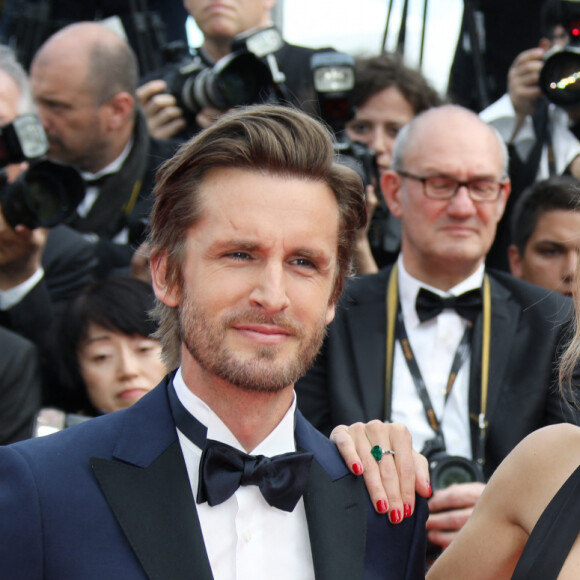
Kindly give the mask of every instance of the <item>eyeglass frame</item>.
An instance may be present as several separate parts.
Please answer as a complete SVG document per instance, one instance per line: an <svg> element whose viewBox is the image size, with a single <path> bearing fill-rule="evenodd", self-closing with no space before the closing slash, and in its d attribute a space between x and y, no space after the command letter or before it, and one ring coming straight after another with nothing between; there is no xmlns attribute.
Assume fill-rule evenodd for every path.
<svg viewBox="0 0 580 580"><path fill-rule="evenodd" d="M466 181L461 181L449 176L437 175L424 177L413 174L403 170L394 170L404 178L409 178L421 182L423 193L428 199L443 201L448 201L454 198L461 187L466 187L468 192L469 197L473 202L480 203L489 203L498 201L501 195L502 190L506 185L509 180L505 179L500 181L484 178L478 178ZM427 194L427 181L431 179L440 179L442 178L455 182L456 186L452 194L447 197L432 196ZM469 185L479 181L484 181L498 185L497 195L493 198L487 199L479 199L473 197L473 192Z"/></svg>

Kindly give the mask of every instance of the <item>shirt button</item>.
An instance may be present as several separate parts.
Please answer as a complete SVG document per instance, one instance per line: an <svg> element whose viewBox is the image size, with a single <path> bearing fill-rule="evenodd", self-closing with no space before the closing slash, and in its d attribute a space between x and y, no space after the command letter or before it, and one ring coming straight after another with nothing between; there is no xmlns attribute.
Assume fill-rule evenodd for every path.
<svg viewBox="0 0 580 580"><path fill-rule="evenodd" d="M249 543L251 539L252 535L250 531L249 530L245 530L242 534L242 539L245 543Z"/></svg>

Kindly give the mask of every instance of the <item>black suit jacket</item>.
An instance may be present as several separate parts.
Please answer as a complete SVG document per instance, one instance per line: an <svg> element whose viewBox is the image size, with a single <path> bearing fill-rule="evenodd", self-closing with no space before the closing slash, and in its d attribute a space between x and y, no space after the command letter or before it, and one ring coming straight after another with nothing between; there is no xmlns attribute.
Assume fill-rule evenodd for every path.
<svg viewBox="0 0 580 580"><path fill-rule="evenodd" d="M501 461L521 439L534 430L548 424L579 419L563 401L558 392L556 363L563 343L569 334L573 307L570 299L500 272L489 272L492 308L489 387L487 413L489 425L485 456L485 472L488 477ZM327 433L336 425L376 419L385 420L386 303L387 284L391 268L387 268L376 274L357 278L348 284L340 303L335 321L330 325L327 338L312 369L297 384L298 406L314 426ZM469 395L470 413L479 413L481 370L481 315L474 325ZM475 453L478 437L477 423L472 420L472 447Z"/></svg>
<svg viewBox="0 0 580 580"><path fill-rule="evenodd" d="M185 464L169 407L166 380L131 408L91 420L53 435L0 448L0 549L1 575L12 580L114 579L209 580L212 576ZM325 580L391 578L395 580L424 578L426 502L418 497L414 516L395 526L374 511L361 479L350 474L333 444L320 434L298 413L296 417L296 442L298 448L313 452L314 459L304 499L316 578Z"/></svg>
<svg viewBox="0 0 580 580"><path fill-rule="evenodd" d="M0 327L0 444L2 445L28 438L32 435L33 421L40 407L41 399L41 380L37 350L31 342L18 335Z"/></svg>

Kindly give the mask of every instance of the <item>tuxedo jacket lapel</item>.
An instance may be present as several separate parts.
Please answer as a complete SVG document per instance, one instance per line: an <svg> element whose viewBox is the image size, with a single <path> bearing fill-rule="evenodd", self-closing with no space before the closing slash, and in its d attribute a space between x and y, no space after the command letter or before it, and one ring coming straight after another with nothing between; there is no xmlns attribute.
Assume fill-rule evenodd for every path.
<svg viewBox="0 0 580 580"><path fill-rule="evenodd" d="M297 411L296 424L296 439L298 448L314 452L314 458L304 499L316 580L334 580L338 578L348 578L353 580L363 578L366 540L366 520L367 508L365 490L362 478L351 477L334 446L318 432Z"/></svg>
<svg viewBox="0 0 580 580"><path fill-rule="evenodd" d="M123 430L112 459L91 458L90 463L102 491L126 537L149 578L161 580L189 580L194 577L198 580L209 580L213 578L207 555L185 464L168 406L166 388L159 387L148 396L143 405L138 404L131 409L131 429Z"/></svg>
<svg viewBox="0 0 580 580"><path fill-rule="evenodd" d="M179 443L177 439L162 455L147 468L96 458L91 458L91 465L105 497L149 578L163 580L185 580L194 577L200 580L209 580L213 578L204 545L203 538Z"/></svg>

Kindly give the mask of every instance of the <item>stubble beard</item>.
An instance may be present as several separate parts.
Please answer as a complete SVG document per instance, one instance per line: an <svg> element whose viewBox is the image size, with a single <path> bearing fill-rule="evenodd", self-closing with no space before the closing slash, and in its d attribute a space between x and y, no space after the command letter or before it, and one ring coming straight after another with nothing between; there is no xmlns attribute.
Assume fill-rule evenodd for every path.
<svg viewBox="0 0 580 580"><path fill-rule="evenodd" d="M307 370L313 362L321 346L326 333L326 323L323 318L309 337L301 327L284 315L269 318L252 311L234 314L218 320L211 320L196 306L190 296L186 295L179 314L181 339L188 351L201 368L238 387L248 391L267 393L275 393L295 383ZM257 347L253 356L241 355L225 345L227 331L237 322L256 324L275 324L289 332L298 345L294 353L288 356L281 355L282 347L275 345L264 345Z"/></svg>

